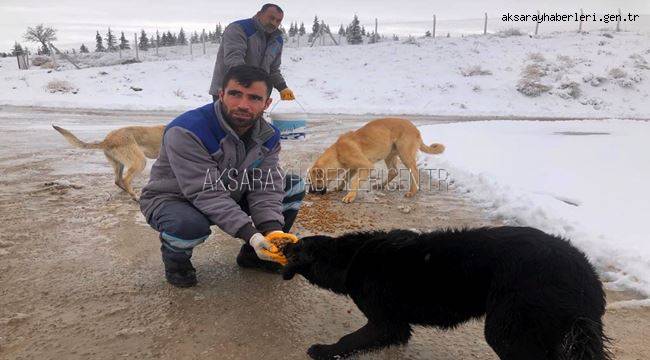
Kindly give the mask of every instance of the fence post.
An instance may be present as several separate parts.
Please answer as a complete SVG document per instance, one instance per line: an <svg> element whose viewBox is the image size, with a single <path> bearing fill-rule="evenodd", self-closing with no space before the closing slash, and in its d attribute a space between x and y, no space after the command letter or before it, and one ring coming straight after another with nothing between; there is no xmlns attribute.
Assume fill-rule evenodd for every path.
<svg viewBox="0 0 650 360"><path fill-rule="evenodd" d="M203 29L202 32L202 43L203 51L203 55L206 55L206 46L205 39L206 41L205 29Z"/></svg>
<svg viewBox="0 0 650 360"><path fill-rule="evenodd" d="M24 70L29 70L29 66L27 54L25 53L21 55L17 55L18 59L18 61L19 69Z"/></svg>
<svg viewBox="0 0 650 360"><path fill-rule="evenodd" d="M619 7L618 11L619 15L617 19L616 31L619 32L620 30L620 23L622 15L621 14L621 10Z"/></svg>
<svg viewBox="0 0 650 360"><path fill-rule="evenodd" d="M483 34L486 35L487 31L487 25L488 15L486 11L485 15L484 26L484 30Z"/></svg>
<svg viewBox="0 0 650 360"><path fill-rule="evenodd" d="M374 38L374 42L378 42L378 20L376 17L375 22L375 27Z"/></svg>
<svg viewBox="0 0 650 360"><path fill-rule="evenodd" d="M24 70L23 62L24 58L24 55L18 54L16 54L17 63L19 71L20 70Z"/></svg>
<svg viewBox="0 0 650 360"><path fill-rule="evenodd" d="M134 33L134 44L136 61L139 61L139 46L138 42L137 33Z"/></svg>
<svg viewBox="0 0 650 360"><path fill-rule="evenodd" d="M62 52L52 44L50 43L49 45L51 50L53 54L58 53L66 60L73 64L77 69L81 69L74 61L74 60L65 53Z"/></svg>
<svg viewBox="0 0 650 360"><path fill-rule="evenodd" d="M579 33L582 32L583 16L583 9L580 9L580 16L579 27L578 31Z"/></svg>
<svg viewBox="0 0 650 360"><path fill-rule="evenodd" d="M536 23L535 30L535 34L537 37L538 33L539 23L540 12L541 11L537 10L538 21Z"/></svg>
<svg viewBox="0 0 650 360"><path fill-rule="evenodd" d="M53 66L55 67L57 66L55 54L54 50L50 46L49 50L51 54L51 58Z"/></svg>
<svg viewBox="0 0 650 360"><path fill-rule="evenodd" d="M435 38L436 34L436 16L434 13L433 18L433 30L432 37Z"/></svg>
<svg viewBox="0 0 650 360"><path fill-rule="evenodd" d="M190 38L189 45L189 46L191 58L193 61L193 44Z"/></svg>

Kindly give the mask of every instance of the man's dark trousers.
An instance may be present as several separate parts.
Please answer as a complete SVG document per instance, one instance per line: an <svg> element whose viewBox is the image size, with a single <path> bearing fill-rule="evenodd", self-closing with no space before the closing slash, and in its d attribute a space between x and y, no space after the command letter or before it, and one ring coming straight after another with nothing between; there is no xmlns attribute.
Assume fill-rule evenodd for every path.
<svg viewBox="0 0 650 360"><path fill-rule="evenodd" d="M210 226L213 225L209 219L189 202L185 200L165 201L155 209L148 221L150 226L159 231L162 244L161 249L164 257L172 257L176 262L191 258L193 248L203 242L211 233ZM305 195L305 187L304 182L298 175L285 175L285 195L283 199L284 232L289 232L297 216L299 207ZM239 204L246 213L251 213L244 197Z"/></svg>

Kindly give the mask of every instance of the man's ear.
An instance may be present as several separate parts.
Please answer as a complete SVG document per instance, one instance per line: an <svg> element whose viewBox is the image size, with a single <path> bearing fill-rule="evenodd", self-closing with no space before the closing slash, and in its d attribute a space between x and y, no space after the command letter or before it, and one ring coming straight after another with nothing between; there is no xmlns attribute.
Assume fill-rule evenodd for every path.
<svg viewBox="0 0 650 360"><path fill-rule="evenodd" d="M270 105L271 104L273 100L270 96L269 94L269 98L266 101L266 103L264 109L265 110L267 110Z"/></svg>
<svg viewBox="0 0 650 360"><path fill-rule="evenodd" d="M223 101L224 93L225 95L224 89L220 89L218 93L219 100L222 101Z"/></svg>

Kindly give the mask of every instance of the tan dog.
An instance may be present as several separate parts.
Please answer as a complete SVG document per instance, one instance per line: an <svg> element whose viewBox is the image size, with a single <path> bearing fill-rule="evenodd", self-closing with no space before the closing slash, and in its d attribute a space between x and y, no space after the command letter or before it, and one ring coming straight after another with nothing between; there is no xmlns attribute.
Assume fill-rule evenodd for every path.
<svg viewBox="0 0 650 360"><path fill-rule="evenodd" d="M110 131L103 141L91 143L87 143L80 140L69 131L57 126L52 125L54 129L63 135L68 142L74 146L85 149L102 149L106 157L113 168L115 173L115 184L122 189L131 195L132 198L137 201L138 199L131 185L134 176L142 172L146 165L146 158L155 159L158 157L165 127L165 125L149 126L130 126ZM123 177L123 171L126 166L126 172Z"/></svg>
<svg viewBox="0 0 650 360"><path fill-rule="evenodd" d="M316 160L308 174L308 178L310 185L310 192L325 192L328 184L335 179L339 179L340 172L345 170L347 181L350 185L350 191L341 199L345 204L355 201L361 182L368 180L370 171L378 161L384 160L389 171L387 178L381 186L382 188L397 176L397 156L410 171L411 175L410 189L404 196L411 197L418 191L419 175L416 163L416 155L418 150L431 154L441 154L445 148L442 144L433 144L429 147L423 143L419 130L408 120L396 118L383 118L371 121L356 131L345 133ZM345 182L341 182L336 190L341 190Z"/></svg>

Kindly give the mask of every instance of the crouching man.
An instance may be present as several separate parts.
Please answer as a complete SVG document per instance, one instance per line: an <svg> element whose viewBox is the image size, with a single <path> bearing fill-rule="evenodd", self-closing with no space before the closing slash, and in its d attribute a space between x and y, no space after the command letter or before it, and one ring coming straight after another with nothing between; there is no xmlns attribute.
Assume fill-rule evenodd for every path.
<svg viewBox="0 0 650 360"><path fill-rule="evenodd" d="M177 287L189 287L196 284L196 274L190 260L193 248L203 242L211 233L210 226L215 225L228 234L245 241L237 258L239 266L276 270L281 266L273 260L273 254L267 251L272 246L266 237L270 234L291 237L289 233L304 195L304 183L299 176L285 176L279 166L280 140L279 130L266 122L261 116L271 103L270 95L272 87L268 74L263 70L247 65L240 65L230 69L223 79L222 89L216 102L182 114L166 126L159 157L152 168L149 182L143 189L140 201L141 210L150 226L160 232L162 258L167 281Z"/></svg>

